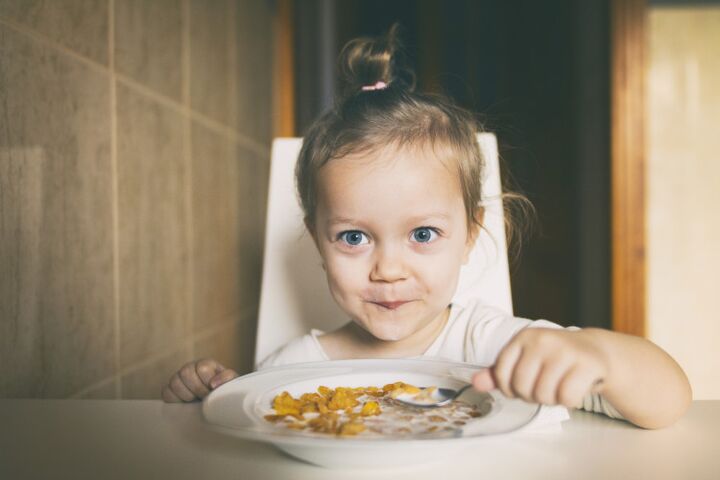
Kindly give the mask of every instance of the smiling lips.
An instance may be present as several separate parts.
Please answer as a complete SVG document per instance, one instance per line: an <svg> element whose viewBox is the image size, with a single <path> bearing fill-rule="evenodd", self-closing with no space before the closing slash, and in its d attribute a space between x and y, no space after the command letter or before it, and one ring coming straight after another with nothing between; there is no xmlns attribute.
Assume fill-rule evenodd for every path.
<svg viewBox="0 0 720 480"><path fill-rule="evenodd" d="M389 310L394 310L405 304L411 302L409 301L394 301L392 302L370 302L372 303L382 307Z"/></svg>

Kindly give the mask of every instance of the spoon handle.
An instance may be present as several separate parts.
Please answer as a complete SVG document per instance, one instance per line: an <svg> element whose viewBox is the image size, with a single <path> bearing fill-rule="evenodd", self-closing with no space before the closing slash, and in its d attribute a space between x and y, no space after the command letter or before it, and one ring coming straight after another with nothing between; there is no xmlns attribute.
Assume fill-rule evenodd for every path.
<svg viewBox="0 0 720 480"><path fill-rule="evenodd" d="M467 384L458 390L454 397L455 398L457 398L469 388L472 387L472 384Z"/></svg>

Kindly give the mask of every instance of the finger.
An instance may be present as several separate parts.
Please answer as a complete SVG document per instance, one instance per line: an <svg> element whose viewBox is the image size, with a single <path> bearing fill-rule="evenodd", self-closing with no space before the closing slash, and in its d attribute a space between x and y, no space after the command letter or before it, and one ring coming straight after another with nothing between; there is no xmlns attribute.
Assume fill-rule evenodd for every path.
<svg viewBox="0 0 720 480"><path fill-rule="evenodd" d="M162 400L168 403L178 403L183 401L178 397L178 396L173 393L171 389L167 386L163 386L161 393Z"/></svg>
<svg viewBox="0 0 720 480"><path fill-rule="evenodd" d="M533 355L524 349L514 368L510 385L515 395L527 401L533 401L533 391L539 375L542 365L541 358L537 355Z"/></svg>
<svg viewBox="0 0 720 480"><path fill-rule="evenodd" d="M472 384L475 389L482 392L486 392L495 389L497 387L490 368L485 368L474 374L471 381Z"/></svg>
<svg viewBox="0 0 720 480"><path fill-rule="evenodd" d="M204 385L209 388L210 386L210 380L217 374L226 369L220 364L214 360L210 359L203 359L198 361L196 365L196 370L197 374Z"/></svg>
<svg viewBox="0 0 720 480"><path fill-rule="evenodd" d="M511 398L515 396L510 384L514 368L517 361L522 353L522 347L515 342L511 342L502 350L492 371L497 386L506 397Z"/></svg>
<svg viewBox="0 0 720 480"><path fill-rule="evenodd" d="M554 360L545 362L542 367L533 391L532 400L538 403L549 405L553 405L557 404L557 395L560 381L564 376L571 366L566 360Z"/></svg>
<svg viewBox="0 0 720 480"><path fill-rule="evenodd" d="M197 373L195 362L191 362L180 368L179 375L182 381L185 385L193 394L196 398L202 398L208 394L209 392L208 388L204 385Z"/></svg>
<svg viewBox="0 0 720 480"><path fill-rule="evenodd" d="M592 392L598 376L592 369L582 368L576 366L569 370L561 381L558 390L557 402L565 406L572 408L579 408L582 404L585 396Z"/></svg>
<svg viewBox="0 0 720 480"><path fill-rule="evenodd" d="M187 402L195 400L195 396L187 387L180 378L179 373L175 373L171 379L169 383L170 388L174 394L182 400Z"/></svg>
<svg viewBox="0 0 720 480"><path fill-rule="evenodd" d="M211 389L214 389L227 382L239 376L234 370L230 369L226 369L221 372L213 377L210 382Z"/></svg>

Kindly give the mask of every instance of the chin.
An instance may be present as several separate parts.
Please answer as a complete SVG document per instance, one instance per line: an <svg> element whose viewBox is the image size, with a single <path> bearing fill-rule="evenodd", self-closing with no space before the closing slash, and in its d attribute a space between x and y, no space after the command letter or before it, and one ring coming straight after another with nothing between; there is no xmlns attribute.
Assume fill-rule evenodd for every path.
<svg viewBox="0 0 720 480"><path fill-rule="evenodd" d="M402 340L414 333L406 328L394 326L382 325L374 325L366 329L377 339L390 342Z"/></svg>

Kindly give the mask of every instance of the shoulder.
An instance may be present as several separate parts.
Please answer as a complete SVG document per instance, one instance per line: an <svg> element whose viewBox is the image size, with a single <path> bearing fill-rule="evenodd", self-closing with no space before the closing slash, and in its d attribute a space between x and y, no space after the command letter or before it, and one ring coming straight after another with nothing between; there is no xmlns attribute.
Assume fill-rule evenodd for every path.
<svg viewBox="0 0 720 480"><path fill-rule="evenodd" d="M518 317L497 308L482 303L478 300L470 300L458 306L458 315L453 325L464 338L464 346L466 361L477 364L492 364L503 347L520 331L525 328L563 328L559 325L545 320L531 320L526 318Z"/></svg>
<svg viewBox="0 0 720 480"><path fill-rule="evenodd" d="M261 370L266 368L290 364L326 360L324 355L320 348L314 335L321 332L315 330L310 333L296 338L287 343L276 350L256 365L256 370Z"/></svg>
<svg viewBox="0 0 720 480"><path fill-rule="evenodd" d="M476 299L466 301L463 305L458 305L457 322L465 325L468 330L478 333L488 330L492 331L496 333L505 332L513 334L526 327L537 328L564 328L556 323L545 320L533 320L513 315L496 307L487 305Z"/></svg>

